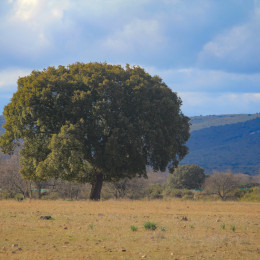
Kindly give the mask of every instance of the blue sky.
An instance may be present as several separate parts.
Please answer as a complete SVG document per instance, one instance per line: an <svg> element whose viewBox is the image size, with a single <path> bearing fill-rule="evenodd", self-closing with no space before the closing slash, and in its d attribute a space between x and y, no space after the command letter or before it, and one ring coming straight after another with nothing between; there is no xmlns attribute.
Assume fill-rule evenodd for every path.
<svg viewBox="0 0 260 260"><path fill-rule="evenodd" d="M0 114L16 90L18 77L27 75L33 70L40 70L49 66L67 65L77 62L104 62L123 65L127 63L144 67L150 73L159 75L172 90L178 93L183 101L182 110L187 116L217 114L244 113L253 113L260 112L260 0L80 0L0 0Z"/></svg>

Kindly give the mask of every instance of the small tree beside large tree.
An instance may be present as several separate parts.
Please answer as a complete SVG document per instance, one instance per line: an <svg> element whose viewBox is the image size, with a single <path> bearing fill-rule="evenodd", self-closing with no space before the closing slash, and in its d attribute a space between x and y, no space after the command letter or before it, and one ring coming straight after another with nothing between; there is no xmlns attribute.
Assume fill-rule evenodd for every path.
<svg viewBox="0 0 260 260"><path fill-rule="evenodd" d="M205 177L204 169L200 167L197 165L180 165L174 170L173 174L168 176L168 187L172 188L183 189L199 189L202 185L204 183Z"/></svg>
<svg viewBox="0 0 260 260"><path fill-rule="evenodd" d="M42 181L51 178L60 178L64 180L85 183L91 183L92 187L90 198L94 200L99 200L103 181L111 182L127 177L146 176L146 167L150 166L156 171L173 170L187 153L187 148L185 144L189 137L189 118L183 115L180 108L182 100L157 76L151 76L138 66L131 67L128 65L124 68L119 65L109 65L105 63L76 63L67 67L61 66L57 68L51 67L42 71L34 71L28 76L18 79L18 89L11 101L4 109L5 123L5 132L0 138L0 149L6 153L12 153L21 140L23 141L21 152L21 172L26 179Z"/></svg>

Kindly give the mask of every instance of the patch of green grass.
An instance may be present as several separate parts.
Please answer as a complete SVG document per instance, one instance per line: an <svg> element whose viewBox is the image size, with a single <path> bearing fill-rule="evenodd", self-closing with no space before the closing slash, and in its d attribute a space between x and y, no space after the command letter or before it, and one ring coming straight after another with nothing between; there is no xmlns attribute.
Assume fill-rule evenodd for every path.
<svg viewBox="0 0 260 260"><path fill-rule="evenodd" d="M231 227L231 229L234 233L236 229L236 228L233 224Z"/></svg>
<svg viewBox="0 0 260 260"><path fill-rule="evenodd" d="M162 232L166 231L166 227L162 226L161 227L161 231L164 231Z"/></svg>
<svg viewBox="0 0 260 260"><path fill-rule="evenodd" d="M138 228L134 225L130 225L132 226L130 227L132 231L137 231Z"/></svg>
<svg viewBox="0 0 260 260"><path fill-rule="evenodd" d="M92 231L94 228L94 224L92 222L89 226Z"/></svg>
<svg viewBox="0 0 260 260"><path fill-rule="evenodd" d="M221 226L222 230L226 229L225 228L225 224L224 222Z"/></svg>
<svg viewBox="0 0 260 260"><path fill-rule="evenodd" d="M146 222L144 225L145 229L148 230L155 230L157 227L155 223L153 222Z"/></svg>

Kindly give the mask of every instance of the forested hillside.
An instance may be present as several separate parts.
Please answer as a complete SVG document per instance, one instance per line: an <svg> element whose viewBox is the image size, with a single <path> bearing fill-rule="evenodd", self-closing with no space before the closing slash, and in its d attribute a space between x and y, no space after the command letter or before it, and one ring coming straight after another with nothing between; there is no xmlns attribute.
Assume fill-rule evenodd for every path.
<svg viewBox="0 0 260 260"><path fill-rule="evenodd" d="M260 118L234 124L229 124L222 126L212 127L206 128L192 132L191 136L187 144L188 144L190 151L189 153L182 162L182 164L197 164L202 167L208 172L212 172L212 170L223 170L230 169L235 172L239 172L254 175L258 173L260 168Z"/></svg>
<svg viewBox="0 0 260 260"><path fill-rule="evenodd" d="M198 116L192 117L190 122L191 124L191 131L199 130L205 128L207 128L213 126L219 126L229 124L233 124L241 122L243 122L257 118L260 118L260 113L256 113L258 114L239 114L219 115Z"/></svg>

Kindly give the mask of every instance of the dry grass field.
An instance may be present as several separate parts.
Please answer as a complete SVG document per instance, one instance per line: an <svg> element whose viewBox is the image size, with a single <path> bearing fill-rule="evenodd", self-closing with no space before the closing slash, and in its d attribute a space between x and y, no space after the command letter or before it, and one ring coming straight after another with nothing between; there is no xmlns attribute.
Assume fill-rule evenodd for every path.
<svg viewBox="0 0 260 260"><path fill-rule="evenodd" d="M96 202L88 201L46 201L28 200L21 202L10 200L0 202L0 259L118 259L260 259L260 203L240 202L210 202L171 200L139 201L116 201L112 200ZM145 229L143 224L149 221L154 222L158 225L155 231ZM40 219L40 216L50 215L52 219L48 220ZM130 225L134 225L139 229L132 231Z"/></svg>

